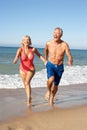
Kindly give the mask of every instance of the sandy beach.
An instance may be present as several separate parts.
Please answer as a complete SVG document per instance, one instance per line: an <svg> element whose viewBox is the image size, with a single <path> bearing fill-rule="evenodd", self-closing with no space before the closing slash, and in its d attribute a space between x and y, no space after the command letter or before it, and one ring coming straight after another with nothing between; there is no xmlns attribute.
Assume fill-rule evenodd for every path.
<svg viewBox="0 0 87 130"><path fill-rule="evenodd" d="M55 98L55 102L54 107L50 107L49 102L44 99L44 95L45 95L47 89L43 87L41 88L33 88L32 91L32 104L31 108L28 108L26 104L26 95L24 89L0 89L0 130L87 130L87 84L79 84L77 85L61 86L60 85L59 90Z"/></svg>

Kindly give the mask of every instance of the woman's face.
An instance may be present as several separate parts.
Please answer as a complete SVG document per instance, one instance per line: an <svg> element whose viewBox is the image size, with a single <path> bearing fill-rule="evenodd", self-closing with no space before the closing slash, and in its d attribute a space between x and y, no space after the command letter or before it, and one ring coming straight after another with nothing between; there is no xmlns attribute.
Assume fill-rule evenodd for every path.
<svg viewBox="0 0 87 130"><path fill-rule="evenodd" d="M29 46L31 43L30 38L26 37L24 37L23 40L23 45Z"/></svg>

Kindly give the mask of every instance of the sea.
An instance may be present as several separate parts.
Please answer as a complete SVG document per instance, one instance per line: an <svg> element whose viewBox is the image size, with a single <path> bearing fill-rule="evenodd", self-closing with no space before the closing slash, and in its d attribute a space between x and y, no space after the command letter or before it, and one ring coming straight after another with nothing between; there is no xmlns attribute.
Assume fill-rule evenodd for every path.
<svg viewBox="0 0 87 130"><path fill-rule="evenodd" d="M19 68L20 61L19 59L17 64L13 64L13 60L15 56L16 52L18 48L19 47L0 47L0 89L12 89L23 88L23 84L21 78L20 79ZM73 58L73 64L72 66L68 66L67 63L67 57L65 54L64 61L64 72L61 79L60 84L60 86L76 84L87 83L87 50L71 49L71 51ZM39 87L46 87L47 85L46 86L47 77L46 68L42 61L35 55L34 62L36 70L36 72L31 82L31 84L32 88ZM43 55L44 55L44 48L37 48L39 52Z"/></svg>

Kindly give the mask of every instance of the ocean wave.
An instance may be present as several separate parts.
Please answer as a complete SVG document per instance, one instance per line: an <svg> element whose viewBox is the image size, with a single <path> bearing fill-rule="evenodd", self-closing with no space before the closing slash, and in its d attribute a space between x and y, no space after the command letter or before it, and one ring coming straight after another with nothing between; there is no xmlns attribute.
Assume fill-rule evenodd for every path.
<svg viewBox="0 0 87 130"><path fill-rule="evenodd" d="M60 85L67 85L74 84L87 83L87 66L72 66L68 67L70 66L65 66L64 68L64 72L60 82ZM19 88L23 88L23 84L19 74L12 75L0 74L0 88L14 89ZM42 69L41 71L37 72L36 73L33 78L31 82L31 84L32 88L39 87L44 87L48 86L46 84L47 78L46 69Z"/></svg>

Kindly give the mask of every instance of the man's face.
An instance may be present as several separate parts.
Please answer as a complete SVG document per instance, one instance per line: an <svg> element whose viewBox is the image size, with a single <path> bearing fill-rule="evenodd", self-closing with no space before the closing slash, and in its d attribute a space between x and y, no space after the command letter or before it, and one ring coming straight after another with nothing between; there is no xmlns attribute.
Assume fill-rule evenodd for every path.
<svg viewBox="0 0 87 130"><path fill-rule="evenodd" d="M61 35L61 30L57 29L55 29L53 35L53 36L55 40L56 41L60 39Z"/></svg>

